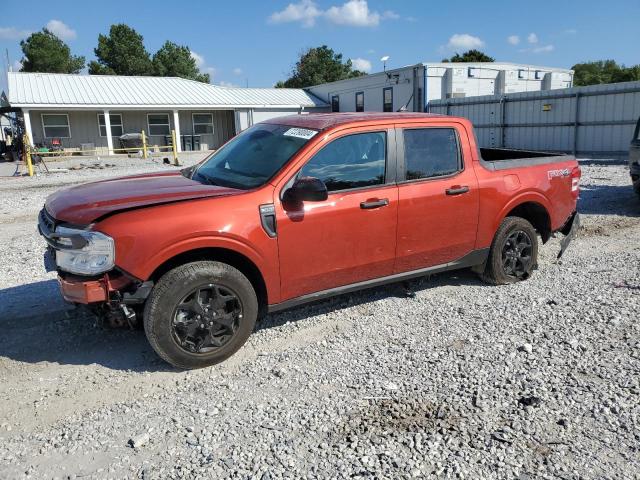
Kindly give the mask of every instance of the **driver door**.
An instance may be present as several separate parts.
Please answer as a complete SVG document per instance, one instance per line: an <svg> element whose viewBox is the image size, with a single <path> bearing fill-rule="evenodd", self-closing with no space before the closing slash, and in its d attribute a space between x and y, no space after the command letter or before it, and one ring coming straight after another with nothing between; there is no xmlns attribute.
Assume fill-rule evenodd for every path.
<svg viewBox="0 0 640 480"><path fill-rule="evenodd" d="M282 301L308 294L392 274L395 260L398 189L395 183L395 132L377 127L341 134L336 138L330 138L312 153L295 177L309 176L321 179L327 185L328 199L317 202L305 202L294 208L276 200Z"/></svg>

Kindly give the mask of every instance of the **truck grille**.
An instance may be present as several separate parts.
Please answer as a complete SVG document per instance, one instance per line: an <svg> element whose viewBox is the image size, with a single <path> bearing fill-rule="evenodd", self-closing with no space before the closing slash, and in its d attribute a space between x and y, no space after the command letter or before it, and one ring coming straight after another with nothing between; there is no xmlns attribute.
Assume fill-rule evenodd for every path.
<svg viewBox="0 0 640 480"><path fill-rule="evenodd" d="M39 213L38 224L41 234L46 237L50 238L55 229L55 219L49 215L44 207Z"/></svg>

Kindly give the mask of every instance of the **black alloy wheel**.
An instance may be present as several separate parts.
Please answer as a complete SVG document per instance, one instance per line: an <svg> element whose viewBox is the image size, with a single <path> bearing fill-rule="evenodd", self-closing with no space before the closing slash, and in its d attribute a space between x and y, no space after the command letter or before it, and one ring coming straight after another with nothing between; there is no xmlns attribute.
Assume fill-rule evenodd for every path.
<svg viewBox="0 0 640 480"><path fill-rule="evenodd" d="M208 284L197 287L190 292L180 301L173 314L172 329L173 338L177 345L189 353L204 354L223 346L232 338L238 327L238 323L242 316L242 304L237 294L228 288L212 284Z"/></svg>
<svg viewBox="0 0 640 480"><path fill-rule="evenodd" d="M532 264L532 253L533 243L529 235L525 232L521 230L515 230L507 237L502 249L502 266L506 275L520 279L525 278L530 272Z"/></svg>

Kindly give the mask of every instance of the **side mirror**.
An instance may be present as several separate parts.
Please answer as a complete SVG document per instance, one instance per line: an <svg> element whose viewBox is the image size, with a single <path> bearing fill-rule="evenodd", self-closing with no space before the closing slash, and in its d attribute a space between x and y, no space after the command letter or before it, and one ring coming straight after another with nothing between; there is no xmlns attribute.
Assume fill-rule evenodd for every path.
<svg viewBox="0 0 640 480"><path fill-rule="evenodd" d="M283 199L285 202L294 203L299 203L305 201L325 201L328 197L328 193L326 185L320 179L313 177L301 177L296 180L291 187L284 192Z"/></svg>

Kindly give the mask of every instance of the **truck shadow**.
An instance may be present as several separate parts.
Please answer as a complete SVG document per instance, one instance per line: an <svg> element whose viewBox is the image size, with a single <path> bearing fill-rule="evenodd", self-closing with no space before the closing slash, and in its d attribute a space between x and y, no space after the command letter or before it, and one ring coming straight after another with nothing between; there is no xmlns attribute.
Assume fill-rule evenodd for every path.
<svg viewBox="0 0 640 480"><path fill-rule="evenodd" d="M63 365L82 365L97 364L115 370L125 370L137 372L160 371L173 371L172 367L161 360L150 347L143 332L124 329L114 329L98 326L96 317L85 311L68 306L62 299L55 280L47 280L0 290L0 328L3 333L0 337L0 357L20 362L32 363L47 362Z"/></svg>
<svg viewBox="0 0 640 480"><path fill-rule="evenodd" d="M389 298L395 297L408 302L419 301L407 296L402 283L395 283L356 292L345 294L311 303L288 310L269 315L258 324L257 330L266 329L280 326L290 322L295 322L311 316L320 315ZM411 290L416 294L436 287L451 286L475 286L490 287L487 283L483 282L478 276L469 269L445 272L425 277L419 277L410 282ZM370 308L375 309L375 305Z"/></svg>
<svg viewBox="0 0 640 480"><path fill-rule="evenodd" d="M67 306L62 300L56 280L46 280L0 290L0 329L3 333L0 339L0 359L36 364L42 362L55 363L61 365L100 365L109 369L136 372L177 371L158 357L150 346L142 330L114 329L97 325L97 318L84 310ZM406 298L401 284L391 284L385 286L344 295L268 316L257 326L258 330L275 327L311 316L330 312L391 297ZM411 283L413 291L418 292L438 286L484 285L473 272L463 270L415 280Z"/></svg>
<svg viewBox="0 0 640 480"><path fill-rule="evenodd" d="M633 190L631 183L630 181L628 185L609 185L587 184L580 186L580 196L578 204L578 211L583 214L606 215L617 215L631 217L640 217L640 200Z"/></svg>

